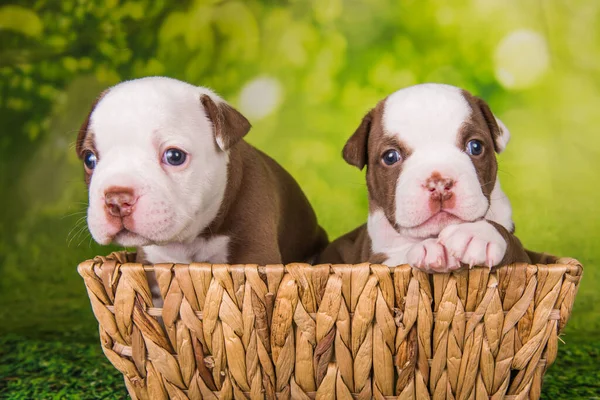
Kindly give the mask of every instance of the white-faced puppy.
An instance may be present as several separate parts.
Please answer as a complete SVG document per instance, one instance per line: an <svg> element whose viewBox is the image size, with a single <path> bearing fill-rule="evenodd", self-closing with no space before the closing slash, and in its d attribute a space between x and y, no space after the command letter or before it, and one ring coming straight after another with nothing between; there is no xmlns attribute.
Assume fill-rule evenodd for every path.
<svg viewBox="0 0 600 400"><path fill-rule="evenodd" d="M169 78L151 77L121 83L103 92L92 108L79 133L75 150L85 165L85 177L89 191L88 225L93 238L100 244L116 243L125 246L137 246L140 261L152 263L188 263L192 262L269 264L305 261L318 253L327 243L326 234L318 224L314 211L295 180L277 163L242 139L251 128L247 119L210 90Z"/></svg>
<svg viewBox="0 0 600 400"><path fill-rule="evenodd" d="M383 100L363 118L362 123L344 146L343 157L348 163L361 169L367 166L366 178L369 197L369 212L368 223L334 241L320 256L319 262L332 263L355 263L368 261L393 265L408 264L428 270L443 272L459 268L461 264L494 266L518 261L529 262L529 257L515 236L510 203L501 189L497 174L496 154L504 150L509 140L509 131L492 113L484 101L459 88L440 84L422 84L397 91Z"/></svg>

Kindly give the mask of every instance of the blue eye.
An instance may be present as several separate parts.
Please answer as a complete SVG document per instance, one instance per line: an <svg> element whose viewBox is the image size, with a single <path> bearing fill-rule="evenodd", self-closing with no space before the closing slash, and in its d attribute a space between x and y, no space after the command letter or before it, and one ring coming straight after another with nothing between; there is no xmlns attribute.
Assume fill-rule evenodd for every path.
<svg viewBox="0 0 600 400"><path fill-rule="evenodd" d="M477 156L482 154L484 148L482 142L474 139L475 140L470 140L467 144L466 149L467 153L468 153L473 156Z"/></svg>
<svg viewBox="0 0 600 400"><path fill-rule="evenodd" d="M84 155L84 164L87 169L92 170L96 167L97 162L97 158L95 154L91 151L86 151Z"/></svg>
<svg viewBox="0 0 600 400"><path fill-rule="evenodd" d="M175 148L169 148L164 152L163 157L163 162L169 165L175 166L179 166L186 162L187 154L183 151L179 149Z"/></svg>
<svg viewBox="0 0 600 400"><path fill-rule="evenodd" d="M387 150L383 155L382 160L386 165L390 166L400 161L401 157L400 153L396 150Z"/></svg>

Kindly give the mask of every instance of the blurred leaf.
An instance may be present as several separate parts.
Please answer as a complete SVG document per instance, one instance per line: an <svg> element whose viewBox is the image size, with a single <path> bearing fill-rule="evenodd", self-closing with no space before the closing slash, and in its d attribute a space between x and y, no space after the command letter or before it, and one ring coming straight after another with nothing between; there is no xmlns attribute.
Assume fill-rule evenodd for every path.
<svg viewBox="0 0 600 400"><path fill-rule="evenodd" d="M168 16L163 23L160 29L159 33L159 37L164 41L169 41L182 34L187 31L188 27L186 22L190 19L185 13L181 12L171 12Z"/></svg>
<svg viewBox="0 0 600 400"><path fill-rule="evenodd" d="M228 62L233 61L240 63L251 61L257 56L259 43L259 32L256 19L245 4L241 2L227 2L214 10L214 23L219 32L224 38L222 46L222 59Z"/></svg>
<svg viewBox="0 0 600 400"><path fill-rule="evenodd" d="M15 5L6 5L1 7L0 8L0 31L5 30L10 30L34 37L38 36L42 33L43 27L42 22L36 13L26 8Z"/></svg>
<svg viewBox="0 0 600 400"><path fill-rule="evenodd" d="M322 24L326 24L334 21L342 15L343 4L342 0L313 0L313 4L315 15L317 21Z"/></svg>
<svg viewBox="0 0 600 400"><path fill-rule="evenodd" d="M132 1L128 1L123 4L119 10L121 16L125 17L129 17L135 20L140 19L144 17L144 11L145 6L142 2L138 1L136 2Z"/></svg>

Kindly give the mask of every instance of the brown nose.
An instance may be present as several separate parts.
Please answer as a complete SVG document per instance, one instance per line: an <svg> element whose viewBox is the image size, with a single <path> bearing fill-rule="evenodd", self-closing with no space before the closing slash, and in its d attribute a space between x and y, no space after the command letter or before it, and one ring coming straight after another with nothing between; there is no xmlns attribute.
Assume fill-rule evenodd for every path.
<svg viewBox="0 0 600 400"><path fill-rule="evenodd" d="M110 215L117 217L124 217L132 214L134 206L137 200L132 189L124 187L111 187L105 191L105 208Z"/></svg>
<svg viewBox="0 0 600 400"><path fill-rule="evenodd" d="M430 193L430 198L437 201L442 200L442 201L450 199L453 195L452 189L455 183L454 179L448 178L443 178L440 173L435 172L427 180L424 186Z"/></svg>

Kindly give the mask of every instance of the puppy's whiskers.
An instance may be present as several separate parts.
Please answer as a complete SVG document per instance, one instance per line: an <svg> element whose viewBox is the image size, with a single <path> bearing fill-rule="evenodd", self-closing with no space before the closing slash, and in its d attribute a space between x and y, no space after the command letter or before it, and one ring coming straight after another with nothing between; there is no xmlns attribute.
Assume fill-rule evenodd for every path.
<svg viewBox="0 0 600 400"><path fill-rule="evenodd" d="M72 236L68 242L68 247L70 247L73 240L81 236L86 230L87 226L85 225L83 225L77 232L77 233ZM87 234L89 234L88 232Z"/></svg>
<svg viewBox="0 0 600 400"><path fill-rule="evenodd" d="M501 172L506 175L511 177L515 177L513 176L515 175L507 171L501 170L503 169L498 168L498 172Z"/></svg>
<svg viewBox="0 0 600 400"><path fill-rule="evenodd" d="M74 226L69 232L67 236L67 238L72 234L74 230L80 228L82 223L85 221L86 217L84 216L82 217L81 217L75 222Z"/></svg>
<svg viewBox="0 0 600 400"><path fill-rule="evenodd" d="M87 230L85 233L85 234L82 239L77 245L78 248L88 237L90 237L91 240L91 236Z"/></svg>
<svg viewBox="0 0 600 400"><path fill-rule="evenodd" d="M87 213L86 209L81 211L77 211L73 213L67 214L61 217L61 220L63 220L63 219L78 215L86 215ZM85 216L84 217L85 219Z"/></svg>

